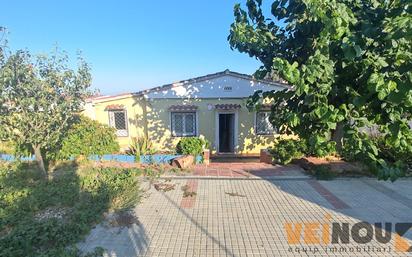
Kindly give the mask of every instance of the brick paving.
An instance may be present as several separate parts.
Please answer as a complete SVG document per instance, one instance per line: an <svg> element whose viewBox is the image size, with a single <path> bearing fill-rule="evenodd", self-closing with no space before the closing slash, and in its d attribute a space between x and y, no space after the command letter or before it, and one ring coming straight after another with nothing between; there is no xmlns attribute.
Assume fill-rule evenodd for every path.
<svg viewBox="0 0 412 257"><path fill-rule="evenodd" d="M176 183L175 190L166 192L156 191L153 187L145 194L147 195L135 209L139 222L128 228L115 228L98 225L83 243L79 244L80 249L86 252L98 246L106 249L105 256L116 257L125 256L230 256L412 256L407 254L394 252L393 233L391 243L385 244L378 243L374 237L370 243L364 245L356 243L351 238L349 244L331 245L305 244L302 238L298 244L292 245L288 244L285 223L346 222L352 226L359 221L373 222L412 222L412 207L408 204L412 199L412 180L401 180L394 182L380 182L370 179L339 179L330 181L266 179L234 179L212 179L201 177L173 179L167 183ZM197 194L193 197L184 198L181 187L186 185ZM404 236L412 246L412 230ZM212 173L223 174L220 169L212 168Z"/></svg>
<svg viewBox="0 0 412 257"><path fill-rule="evenodd" d="M185 196L183 194L182 200L180 204L180 207L185 208L193 208L196 200L197 190L198 184L198 180L193 179L189 179L191 180L188 180L185 186L187 191L193 193L193 195Z"/></svg>
<svg viewBox="0 0 412 257"><path fill-rule="evenodd" d="M350 208L347 204L340 199L334 194L323 186L322 184L315 180L314 180L307 181L307 183L312 186L315 191L316 191L323 197L336 209L345 209Z"/></svg>
<svg viewBox="0 0 412 257"><path fill-rule="evenodd" d="M208 165L200 164L193 167L192 172L187 174L188 175L207 177L240 178L268 178L272 177L293 176L305 176L302 170L298 166L292 165L285 166L277 165L272 165L264 163L255 162L249 163L235 162L233 163L212 163Z"/></svg>

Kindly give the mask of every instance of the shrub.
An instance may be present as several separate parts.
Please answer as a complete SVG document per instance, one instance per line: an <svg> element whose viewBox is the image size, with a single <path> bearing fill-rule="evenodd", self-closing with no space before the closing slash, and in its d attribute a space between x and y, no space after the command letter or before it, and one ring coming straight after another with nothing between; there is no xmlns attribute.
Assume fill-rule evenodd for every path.
<svg viewBox="0 0 412 257"><path fill-rule="evenodd" d="M274 159L275 162L281 164L286 164L290 163L293 159L302 157L305 153L307 149L306 144L304 140L288 139L279 139L273 148L269 149L269 151L272 155Z"/></svg>
<svg viewBox="0 0 412 257"><path fill-rule="evenodd" d="M13 155L17 157L27 157L32 156L33 152L32 148L27 144L18 144L17 142L5 141L1 141L0 139L0 154L6 154Z"/></svg>
<svg viewBox="0 0 412 257"><path fill-rule="evenodd" d="M408 144L410 147L401 147L397 148L390 144L386 142L383 137L376 137L372 139L378 148L379 152L378 156L388 162L403 170L412 170L412 142Z"/></svg>
<svg viewBox="0 0 412 257"><path fill-rule="evenodd" d="M371 138L370 136L365 133L358 133L354 134L351 134L344 137L342 150L340 153L345 160L350 161L359 161L366 164L372 160L368 153L371 152L378 154L378 149L375 142Z"/></svg>
<svg viewBox="0 0 412 257"><path fill-rule="evenodd" d="M178 143L176 147L176 150L178 154L191 155L200 155L203 151L205 149L209 148L209 144L207 140L201 138L195 137L188 137L186 138L182 138Z"/></svg>
<svg viewBox="0 0 412 257"><path fill-rule="evenodd" d="M344 140L344 142L342 154L347 161L358 161L368 166L369 171L381 178L390 179L393 181L400 176L404 176L406 172L411 172L412 168L412 142L406 143L407 147L396 146L385 140L384 136L372 136L365 133L360 135L360 133ZM382 166L377 165L377 163L386 163ZM375 154L367 154L372 151ZM365 149L362 151L358 149Z"/></svg>
<svg viewBox="0 0 412 257"><path fill-rule="evenodd" d="M329 140L324 137L323 137L316 135L312 135L308 140L307 145L308 147L307 151L308 150L307 154L317 157L324 157L332 154L336 152L336 142L332 141Z"/></svg>
<svg viewBox="0 0 412 257"><path fill-rule="evenodd" d="M82 116L70 129L67 134L63 139L61 143L61 148L57 154L57 159L67 159L74 157L96 155L101 156L105 154L113 153L119 151L119 145L115 133L115 129L105 125L101 124L98 122Z"/></svg>
<svg viewBox="0 0 412 257"><path fill-rule="evenodd" d="M145 136L146 137L135 138L137 137L132 138L132 143L129 147L129 149L125 152L129 155L132 155L136 157L136 162L140 162L140 156L145 155L151 155L155 153L156 151L153 145L152 141Z"/></svg>

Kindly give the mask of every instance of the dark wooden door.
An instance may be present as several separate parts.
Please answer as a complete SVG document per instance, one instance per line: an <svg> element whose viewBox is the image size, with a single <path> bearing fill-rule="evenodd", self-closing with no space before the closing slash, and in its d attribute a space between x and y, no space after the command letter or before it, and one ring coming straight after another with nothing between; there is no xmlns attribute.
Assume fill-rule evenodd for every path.
<svg viewBox="0 0 412 257"><path fill-rule="evenodd" d="M234 152L234 114L219 114L219 152L226 153Z"/></svg>

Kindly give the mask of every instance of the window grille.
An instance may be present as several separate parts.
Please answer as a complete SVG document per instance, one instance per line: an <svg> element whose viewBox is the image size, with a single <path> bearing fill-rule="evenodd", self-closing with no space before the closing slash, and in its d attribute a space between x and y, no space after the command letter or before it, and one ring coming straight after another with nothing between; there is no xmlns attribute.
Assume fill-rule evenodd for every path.
<svg viewBox="0 0 412 257"><path fill-rule="evenodd" d="M194 112L172 112L171 114L171 118L172 136L178 137L195 136L196 136L196 113Z"/></svg>
<svg viewBox="0 0 412 257"><path fill-rule="evenodd" d="M275 131L271 123L270 122L270 112L257 112L256 115L256 133L260 135L266 135L273 134Z"/></svg>
<svg viewBox="0 0 412 257"><path fill-rule="evenodd" d="M109 122L110 126L115 128L116 130L116 135L120 137L124 136L128 136L127 116L126 111L124 110L117 110L115 111L109 111Z"/></svg>

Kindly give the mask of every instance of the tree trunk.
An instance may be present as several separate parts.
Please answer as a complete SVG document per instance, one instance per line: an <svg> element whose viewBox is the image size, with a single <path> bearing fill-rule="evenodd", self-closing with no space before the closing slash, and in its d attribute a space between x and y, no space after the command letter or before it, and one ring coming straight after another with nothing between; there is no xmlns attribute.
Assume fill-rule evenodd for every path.
<svg viewBox="0 0 412 257"><path fill-rule="evenodd" d="M344 125L346 125L342 122L338 122L336 128L333 132L332 135L332 141L336 142L336 149L339 153L342 150L343 144L342 140L344 135Z"/></svg>
<svg viewBox="0 0 412 257"><path fill-rule="evenodd" d="M34 146L34 152L37 164L38 164L38 166L43 173L45 178L48 178L48 174L46 169L45 166L45 165L41 151L41 150L40 146Z"/></svg>

